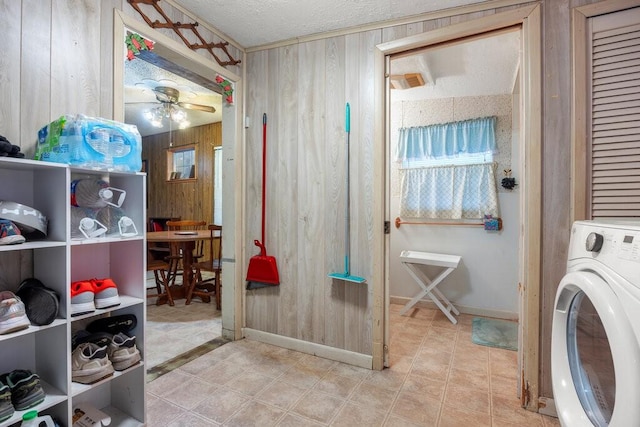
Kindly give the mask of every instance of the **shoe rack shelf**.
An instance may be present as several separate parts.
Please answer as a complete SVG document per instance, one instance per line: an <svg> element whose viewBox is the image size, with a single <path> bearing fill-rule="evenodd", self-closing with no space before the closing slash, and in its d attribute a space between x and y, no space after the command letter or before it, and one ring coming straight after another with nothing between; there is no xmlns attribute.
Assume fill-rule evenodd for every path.
<svg viewBox="0 0 640 427"><path fill-rule="evenodd" d="M145 222L146 179L144 174L109 172L72 168L67 165L12 158L0 158L0 200L13 201L39 210L48 219L47 238L40 240L28 240L22 244L0 246L0 290L16 291L23 280L34 276L60 295L59 315L50 325L30 327L17 332L0 335L0 374L20 369L27 369L37 374L46 393L45 401L26 411L35 409L60 421L62 426L72 427L72 414L75 404L88 403L111 416L113 426L142 426L145 422L145 382L144 349L146 309L145 280L146 259ZM89 385L72 382L71 341L74 332L96 318L121 314L135 314L138 324L130 333L136 336L136 344L142 356L142 362L103 380ZM135 224L138 234L133 237L110 237L81 240L70 237L70 181L81 178L105 179L113 187L126 190L126 197L122 207ZM118 306L72 317L70 303L70 284L74 281L109 277L117 284L120 302ZM25 411L15 411L12 417L0 423L0 427L19 425Z"/></svg>

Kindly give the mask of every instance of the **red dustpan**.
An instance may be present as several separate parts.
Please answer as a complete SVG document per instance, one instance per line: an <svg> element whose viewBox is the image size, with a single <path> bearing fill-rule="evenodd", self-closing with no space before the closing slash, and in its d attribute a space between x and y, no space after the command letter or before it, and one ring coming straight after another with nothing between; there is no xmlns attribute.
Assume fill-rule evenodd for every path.
<svg viewBox="0 0 640 427"><path fill-rule="evenodd" d="M267 255L264 245L259 240L254 240L254 244L260 248L260 254L253 256L250 260L247 276L247 289L255 289L270 286L275 286L279 285L279 275L275 257Z"/></svg>
<svg viewBox="0 0 640 427"><path fill-rule="evenodd" d="M246 279L247 281L247 290L251 290L266 287L279 285L279 274L275 257L267 255L264 244L265 236L265 197L266 193L265 189L266 185L266 132L267 116L265 112L263 115L263 164L262 179L263 183L262 190L262 242L254 239L254 244L260 248L260 254L253 256L250 260Z"/></svg>

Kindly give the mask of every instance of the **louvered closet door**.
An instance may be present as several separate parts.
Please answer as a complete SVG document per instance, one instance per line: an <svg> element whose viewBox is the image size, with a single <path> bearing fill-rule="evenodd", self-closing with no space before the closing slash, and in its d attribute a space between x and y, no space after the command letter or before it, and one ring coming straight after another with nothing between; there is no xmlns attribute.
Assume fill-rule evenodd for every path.
<svg viewBox="0 0 640 427"><path fill-rule="evenodd" d="M628 10L599 16L590 19L592 73L591 78L591 190L591 218L600 218L640 217L640 7Z"/></svg>

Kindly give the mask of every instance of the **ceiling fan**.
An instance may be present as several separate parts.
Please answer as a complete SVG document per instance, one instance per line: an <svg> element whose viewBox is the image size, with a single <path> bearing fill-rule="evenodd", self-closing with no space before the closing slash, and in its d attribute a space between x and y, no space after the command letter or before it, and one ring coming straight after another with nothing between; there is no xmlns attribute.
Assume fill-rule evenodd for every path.
<svg viewBox="0 0 640 427"><path fill-rule="evenodd" d="M213 106L180 101L180 90L174 87L159 85L152 88L154 94L157 101L160 105L144 112L143 115L149 121L152 126L160 128L163 127L163 122L167 119L170 127L172 122L176 122L181 129L191 126L185 110L192 110L207 113L215 113L216 109ZM127 104L144 104L150 102L133 102Z"/></svg>
<svg viewBox="0 0 640 427"><path fill-rule="evenodd" d="M157 86L152 89L155 94L156 98L160 103L174 105L178 106L182 108L201 111L213 113L217 110L212 106L205 105L179 101L180 93L178 89L172 87L166 86Z"/></svg>

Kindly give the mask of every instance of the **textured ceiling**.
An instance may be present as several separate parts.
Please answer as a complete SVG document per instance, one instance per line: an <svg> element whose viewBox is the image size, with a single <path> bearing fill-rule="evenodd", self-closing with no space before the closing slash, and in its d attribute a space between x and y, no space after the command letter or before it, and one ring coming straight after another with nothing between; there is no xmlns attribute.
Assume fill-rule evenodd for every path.
<svg viewBox="0 0 640 427"><path fill-rule="evenodd" d="M408 56L392 58L390 67L391 75L410 73L421 73L425 82L424 86L401 90L390 90L393 101L478 96L500 95L511 94L517 90L516 84L520 63L520 32L515 30L487 35L440 47L432 47Z"/></svg>
<svg viewBox="0 0 640 427"><path fill-rule="evenodd" d="M243 47L247 48L314 34L354 27L360 25L396 19L459 6L483 2L483 0L176 0L176 2L233 39Z"/></svg>

